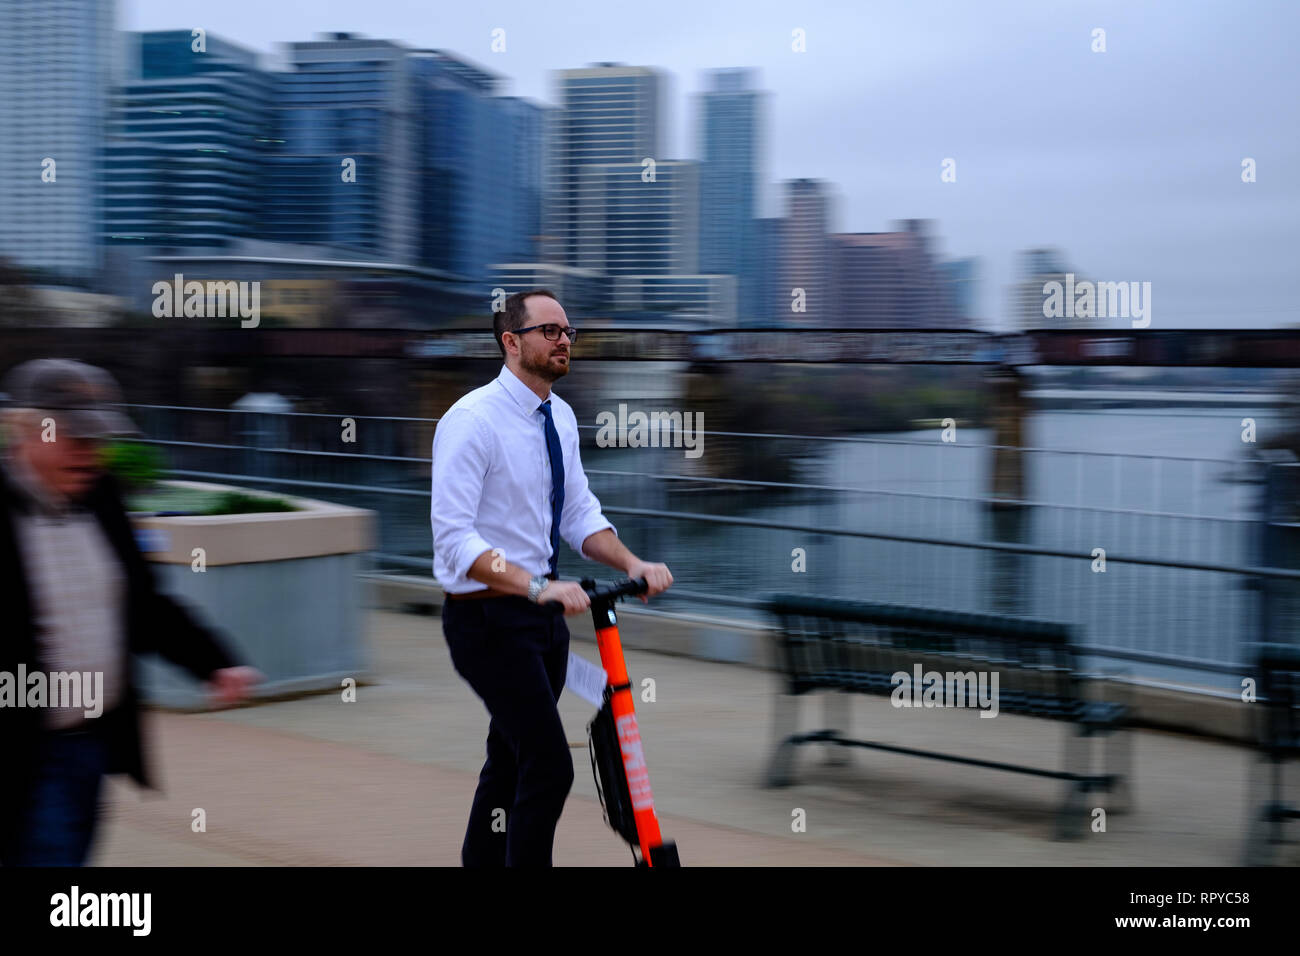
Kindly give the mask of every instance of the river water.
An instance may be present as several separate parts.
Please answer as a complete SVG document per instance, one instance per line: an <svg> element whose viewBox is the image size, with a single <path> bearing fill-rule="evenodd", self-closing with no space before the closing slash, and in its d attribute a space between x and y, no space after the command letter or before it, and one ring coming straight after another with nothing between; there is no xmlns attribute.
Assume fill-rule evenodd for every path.
<svg viewBox="0 0 1300 956"><path fill-rule="evenodd" d="M959 426L953 442L942 442L939 428L907 433L863 434L836 441L705 437L703 457L692 461L682 448L597 448L593 429L584 434L583 462L594 490L629 547L647 559L668 562L679 589L756 600L771 592L791 592L951 610L1010 614L1072 624L1079 643L1124 653L1198 661L1206 667L1192 671L1146 660L1096 657L1097 667L1126 667L1143 678L1169 678L1228 689L1237 686L1247 642L1259 639L1260 594L1241 572L1133 565L1117 559L1134 557L1239 568L1259 564L1259 467L1249 464L1255 447L1242 441L1242 418L1254 417L1261 441L1276 427L1278 412L1267 409L1129 409L1037 410L1025 421L1024 505L1016 509L991 508L992 432ZM427 573L431 564L427 463L252 454L237 461L204 464L175 448L175 466L398 489L405 494L357 492L320 486L268 485L273 489L375 509L380 515L380 552L406 558L406 573ZM761 454L790 458L800 488L719 483L718 457L734 453L737 442L761 442ZM656 607L758 621L761 610L704 603L669 592L656 600ZM565 548L559 565L562 576L614 578L614 572L584 561ZM1066 556L1031 556L953 544L1025 544L1065 552ZM689 516L722 516L804 530L720 525ZM836 529L941 542L927 543L826 534ZM625 508L663 512L654 517L619 513Z"/></svg>
<svg viewBox="0 0 1300 956"><path fill-rule="evenodd" d="M1005 541L1067 551L1074 557L1027 556L946 545L854 538L800 531L723 526L690 520L610 515L638 554L670 564L680 588L748 597L781 591L955 610L1003 613L1074 624L1080 643L1142 654L1196 659L1214 667L1242 662L1244 642L1257 639L1258 597L1243 574L1126 564L1113 559L1128 556L1239 567L1258 563L1258 468L1249 464L1254 448L1242 440L1241 418L1254 417L1259 436L1266 435L1277 414L1266 409L1223 412L1148 408L1037 412L1026 422L1025 507L1008 511L991 509L992 432L958 427L955 443L941 442L939 430L854 436L858 441L812 442L800 451L800 482L824 487L793 491L592 475L592 485L605 505L744 518L769 523L961 542ZM685 455L678 449L601 449L583 456L588 471L683 472ZM1208 669L1193 673L1147 661L1122 663L1136 674L1231 688L1239 679ZM590 565L566 555L561 571L575 576L591 572ZM692 602L664 597L660 607L699 610ZM757 618L746 609L712 608L722 616ZM1098 666L1122 666L1097 658Z"/></svg>

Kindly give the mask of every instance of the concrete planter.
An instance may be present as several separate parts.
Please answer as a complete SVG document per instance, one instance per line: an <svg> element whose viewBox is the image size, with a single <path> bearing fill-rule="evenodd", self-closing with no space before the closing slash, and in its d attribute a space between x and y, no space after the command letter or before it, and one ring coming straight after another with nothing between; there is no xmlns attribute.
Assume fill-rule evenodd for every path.
<svg viewBox="0 0 1300 956"><path fill-rule="evenodd" d="M159 588L185 602L203 621L223 633L238 656L262 672L266 680L255 691L262 698L338 689L346 676L361 680L365 669L362 571L366 571L366 553L373 548L374 512L312 500L274 495L292 502L299 511L211 516L132 517L140 548L154 565ZM162 659L146 659L139 662L139 684L144 701L160 706L189 710L208 706L202 687L185 672ZM190 482L170 482L183 487L217 490L239 490L255 496L261 492ZM196 550L201 548L206 570L195 570Z"/></svg>

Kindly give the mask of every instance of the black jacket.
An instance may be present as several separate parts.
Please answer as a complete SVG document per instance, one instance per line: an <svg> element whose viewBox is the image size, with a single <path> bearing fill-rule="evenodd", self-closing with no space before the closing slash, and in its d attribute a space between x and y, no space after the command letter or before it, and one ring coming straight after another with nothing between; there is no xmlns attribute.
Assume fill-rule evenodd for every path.
<svg viewBox="0 0 1300 956"><path fill-rule="evenodd" d="M237 663L217 636L194 620L182 606L156 589L153 571L138 549L116 481L108 474L101 477L86 497L85 506L95 515L124 568L128 591L125 603L124 692L117 707L95 719L110 741L109 773L127 773L143 786L152 786L142 747L138 698L132 682L131 654L157 653L205 680L215 671ZM0 466L0 670L16 675L21 662L29 672L49 670L40 662L28 582L14 527L14 511L25 512L29 504ZM5 779L0 788L0 841L15 824L30 787L35 745L40 734L44 712L36 708L0 707L0 753L4 753Z"/></svg>

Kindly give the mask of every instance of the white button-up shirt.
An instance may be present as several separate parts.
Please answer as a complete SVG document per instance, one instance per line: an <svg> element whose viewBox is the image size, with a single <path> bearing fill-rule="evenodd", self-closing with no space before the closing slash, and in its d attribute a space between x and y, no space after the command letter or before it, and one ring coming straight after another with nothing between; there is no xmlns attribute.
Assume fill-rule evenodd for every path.
<svg viewBox="0 0 1300 956"><path fill-rule="evenodd" d="M433 443L431 514L435 576L446 592L462 593L485 589L485 585L466 576L479 555L499 548L499 556L536 576L549 571L552 512L550 501L552 481L540 398L504 365L497 379L464 395L439 419ZM581 545L591 534L614 526L604 518L581 465L576 417L568 404L552 391L548 396L563 455L565 494L559 536L585 557Z"/></svg>
<svg viewBox="0 0 1300 956"><path fill-rule="evenodd" d="M124 624L127 580L121 561L93 513L49 495L34 475L17 460L7 459L3 464L17 490L26 497L30 507L27 513L14 513L17 541L30 589L37 630L37 651L41 667L48 673L71 672L102 674L103 699L97 703L105 713L116 707L124 694L127 639ZM44 716L47 729L64 729L83 724L87 707L58 707L52 698Z"/></svg>

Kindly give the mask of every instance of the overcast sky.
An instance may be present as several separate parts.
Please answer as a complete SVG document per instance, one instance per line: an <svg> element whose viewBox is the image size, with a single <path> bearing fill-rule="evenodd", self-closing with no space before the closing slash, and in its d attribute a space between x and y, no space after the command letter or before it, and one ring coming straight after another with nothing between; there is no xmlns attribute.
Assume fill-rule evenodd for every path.
<svg viewBox="0 0 1300 956"><path fill-rule="evenodd" d="M763 214L779 214L778 179L821 177L835 185L834 231L881 231L898 218L934 218L943 256L982 259L979 312L998 328L1020 249L1059 246L1069 267L1094 280L1152 282L1152 328L1188 326L1238 328L1300 322L1295 282L1300 251L1300 59L1295 53L1300 4L1291 0L1047 0L782 2L734 0L432 2L428 0L117 0L123 29L200 28L263 52L328 31L348 31L452 51L506 78L506 92L554 103L551 71L603 60L661 67L671 75L669 158L695 157L694 98L707 68L753 66L770 95ZM1258 182L1242 183L1241 162L1256 160ZM956 183L940 181L943 159L956 159ZM506 52L491 52L491 31L506 30ZM1093 53L1093 29L1105 29L1106 53ZM791 51L794 29L806 31L806 53Z"/></svg>

